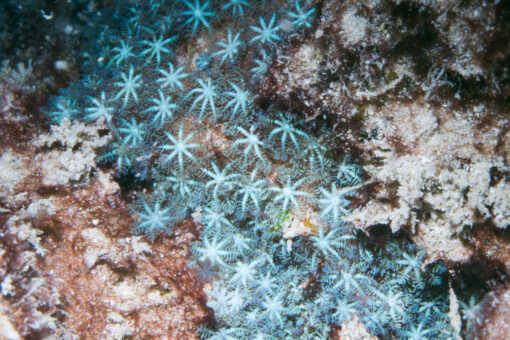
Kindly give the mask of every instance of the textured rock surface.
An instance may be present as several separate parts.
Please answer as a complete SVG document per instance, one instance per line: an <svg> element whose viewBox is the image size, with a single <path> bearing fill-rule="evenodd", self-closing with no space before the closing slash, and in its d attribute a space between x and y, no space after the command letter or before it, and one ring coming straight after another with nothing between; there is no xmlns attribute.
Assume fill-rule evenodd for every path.
<svg viewBox="0 0 510 340"><path fill-rule="evenodd" d="M89 183L78 188L43 195L28 191L24 204L34 200L27 209L20 208L3 214L8 218L2 229L0 274L2 291L2 307L8 310L11 327L6 323L5 334L11 334L14 328L21 337L38 337L55 336L61 338L72 335L82 338L99 338L120 339L131 335L176 339L192 339L197 326L202 323L207 314L202 304L203 295L201 285L187 267L188 243L196 238L196 231L191 222L183 222L179 227L174 238L162 240L149 245L141 236L129 236L130 214L125 205L119 198L119 192L107 192L100 181L92 179Z"/></svg>
<svg viewBox="0 0 510 340"><path fill-rule="evenodd" d="M364 231L375 225L389 225L394 233L402 229L418 244L426 249L429 261L441 260L457 263L473 260L479 248L473 249L470 229L482 224L489 235L497 228L508 229L510 210L508 195L510 147L508 108L504 102L509 94L508 71L503 65L510 57L509 45L502 42L502 35L508 34L508 26L502 23L510 14L506 4L485 2L475 3L408 1L374 1L352 2L325 1L320 4L321 16L316 28L277 59L268 75L261 81L259 91L270 99L282 102L295 112L304 112L309 119L324 119L330 121L337 132L339 149L358 153L370 178L369 198L355 209L349 220ZM505 239L494 240L500 250L508 247Z"/></svg>
<svg viewBox="0 0 510 340"><path fill-rule="evenodd" d="M118 183L113 181L112 170L97 169L95 151L106 143L110 137L103 133L104 125L63 122L46 132L33 117L27 116L26 107L20 106L7 112L2 121L7 128L2 135L0 166L0 196L1 200L0 221L0 337L13 340L29 338L93 338L122 339L130 336L175 339L194 339L196 329L207 317L201 284L187 266L188 244L197 238L197 229L190 221L184 221L177 227L175 236L149 244L145 238L130 235L132 216ZM70 170L71 164L61 157L70 153L80 165ZM11 132L20 124L25 126L21 134ZM16 115L27 118L16 120Z"/></svg>
<svg viewBox="0 0 510 340"><path fill-rule="evenodd" d="M506 286L500 287L495 291L487 296L481 303L476 320L473 320L472 327L468 330L467 339L486 339L490 340L503 339L508 339L510 336L510 290L507 284Z"/></svg>

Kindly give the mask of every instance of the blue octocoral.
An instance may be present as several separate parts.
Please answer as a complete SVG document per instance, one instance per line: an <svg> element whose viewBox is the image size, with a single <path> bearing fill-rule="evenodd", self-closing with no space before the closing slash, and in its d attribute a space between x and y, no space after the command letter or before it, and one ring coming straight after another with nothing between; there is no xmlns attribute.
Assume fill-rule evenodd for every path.
<svg viewBox="0 0 510 340"><path fill-rule="evenodd" d="M105 157L115 163L120 177L132 172L149 183L133 209L138 220L133 227L134 233L143 233L153 240L161 234L171 235L173 226L191 212L196 223L202 226L201 238L191 246L191 264L212 282L207 304L215 313L217 324L211 329L202 329L201 334L209 338L293 338L305 339L326 338L333 327L356 315L374 335L402 337L421 335L439 339L450 332L447 298L424 310L436 296L446 296L447 290L441 269L421 270L422 253L404 242L386 240L384 246L370 243L342 220L349 211L349 197L361 183L361 168L347 157L335 157L331 144L324 145L319 138L331 135L327 127L316 125L314 131L277 105L260 107L256 102L248 68L262 76L272 62L271 46L286 39L276 20L285 12L277 11L278 1L264 1L266 8L249 1L194 1L141 3L135 8L106 50L107 61L95 79L98 88L84 85L85 100L58 97L48 115L58 121L65 116L89 120L104 116L115 139ZM287 12L296 27L310 27L314 8L305 10L297 0L294 12ZM288 238L283 232L292 227L307 230ZM190 61L177 56L177 46L190 52ZM211 31L221 29L227 41L216 41ZM214 9L217 4L223 16L216 28ZM77 107L82 102L88 105L85 116ZM269 10L275 11L267 23L262 16ZM434 294L429 294L426 288L434 286Z"/></svg>
<svg viewBox="0 0 510 340"><path fill-rule="evenodd" d="M159 234L163 232L170 233L169 224L173 217L170 212L170 208L162 206L161 200L159 200L151 204L145 200L143 198L141 204L142 208L135 211L136 214L139 218L139 222L133 227L134 233L144 233L152 239Z"/></svg>

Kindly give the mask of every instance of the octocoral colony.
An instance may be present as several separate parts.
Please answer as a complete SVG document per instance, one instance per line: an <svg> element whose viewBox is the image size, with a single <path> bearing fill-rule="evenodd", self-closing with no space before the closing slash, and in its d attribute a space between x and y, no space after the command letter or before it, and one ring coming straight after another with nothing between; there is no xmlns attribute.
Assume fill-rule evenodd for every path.
<svg viewBox="0 0 510 340"><path fill-rule="evenodd" d="M51 101L47 116L56 123L66 119L87 121L104 119L114 139L101 158L115 166L118 176L132 176L145 184L132 208L137 220L131 230L153 240L162 235L172 236L175 225L190 215L201 228L200 241L191 245L190 265L207 283L207 305L214 313L215 323L205 325L196 331L200 337L214 339L328 339L333 329L357 317L370 333L384 338L447 339L455 337L457 331L450 321L449 286L443 274L446 269L438 263L424 267L422 250L406 241L387 240L383 245L372 242L343 219L350 213L350 199L363 184L363 170L345 150L337 150L328 140L334 138L321 122L305 123L277 103L258 102L253 90L292 35L308 34L317 13L314 1L251 1L245 0L215 1L179 1L151 0L116 9L125 16L120 28L107 30L103 37L102 59L87 81L78 82Z"/></svg>

